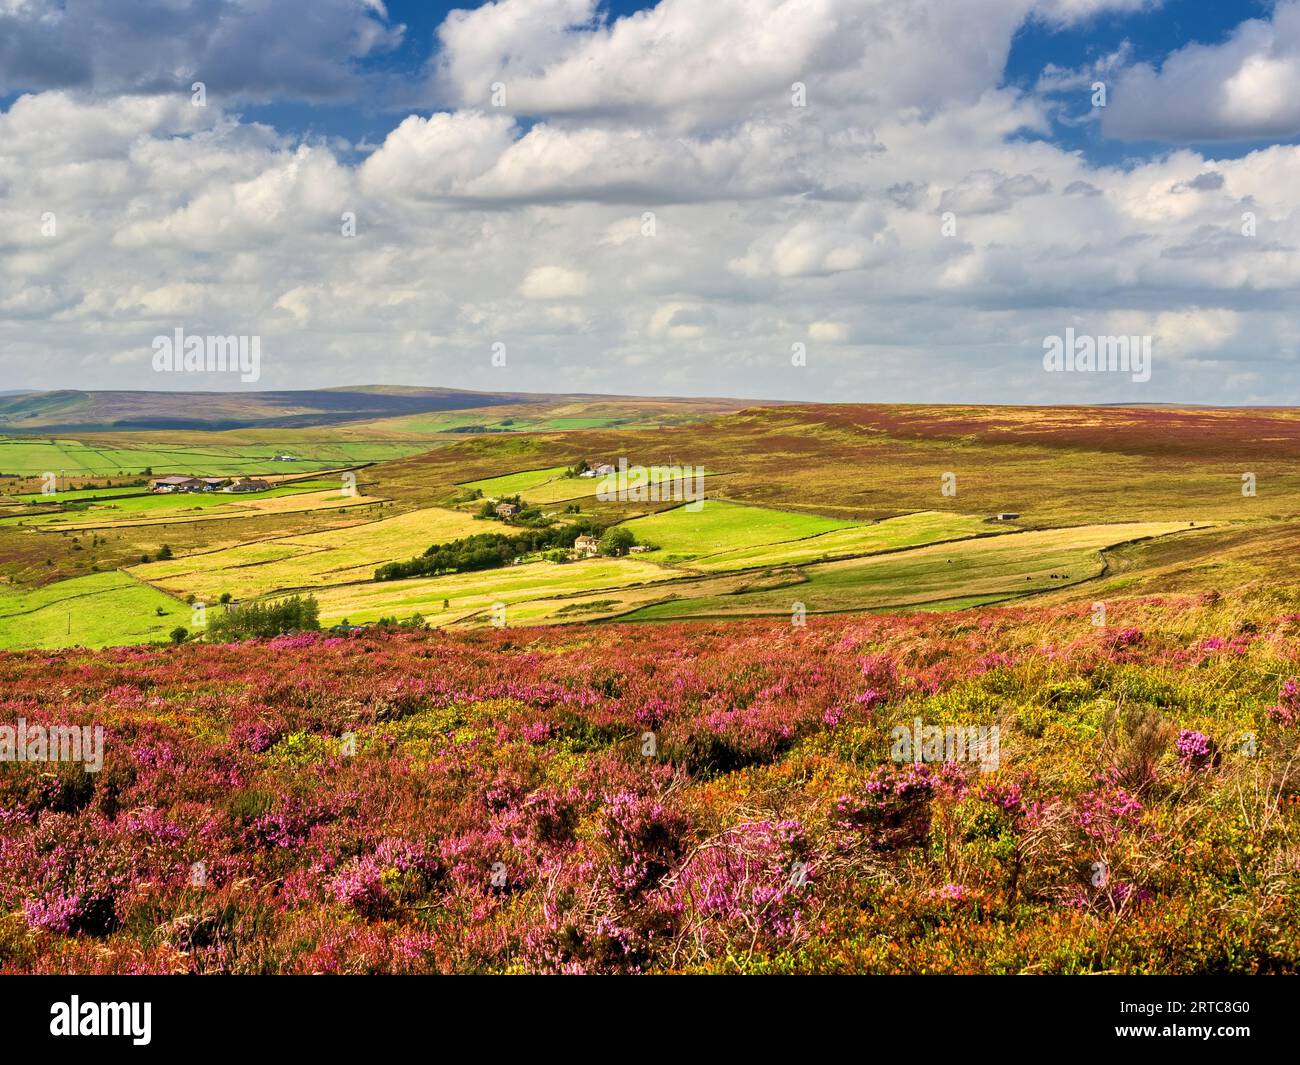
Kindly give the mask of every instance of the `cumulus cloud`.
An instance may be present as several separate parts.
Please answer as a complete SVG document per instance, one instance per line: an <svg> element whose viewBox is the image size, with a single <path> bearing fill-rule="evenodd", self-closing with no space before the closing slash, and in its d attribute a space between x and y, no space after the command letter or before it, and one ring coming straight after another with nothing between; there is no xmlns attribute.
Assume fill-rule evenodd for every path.
<svg viewBox="0 0 1300 1065"><path fill-rule="evenodd" d="M1102 122L1107 136L1180 141L1209 141L1293 136L1300 132L1300 0L1282 0L1269 19L1251 19L1240 24L1223 43L1212 45L1193 44L1171 54L1158 68L1146 63L1131 66L1120 73Z"/></svg>
<svg viewBox="0 0 1300 1065"><path fill-rule="evenodd" d="M739 109L790 113L794 83L805 85L810 106L867 101L877 108L934 107L952 99L976 97L1000 76L1014 30L1032 7L1032 0L989 0L964 16L939 0L715 0L704 7L695 0L662 0L653 7L609 23L598 15L597 0L497 0L472 10L454 12L439 30L441 49L432 75L439 92L463 107L488 107L493 85L504 86L507 109L523 114L582 117L633 116L682 128L730 124Z"/></svg>
<svg viewBox="0 0 1300 1065"><path fill-rule="evenodd" d="M403 27L391 23L380 0L313 0L309 3L285 3L274 0L87 0L69 6L56 0L25 0L0 5L0 95L27 90L75 89L106 93L189 92L193 80L205 81L213 94L227 100L264 100L274 96L313 100L338 99L357 91L362 81L354 62L392 48L401 42Z"/></svg>
<svg viewBox="0 0 1300 1065"><path fill-rule="evenodd" d="M175 90L150 94L109 65L101 82L119 93L51 89L18 97L0 115L0 375L23 386L159 388L149 369L150 338L165 329L263 336L263 388L381 381L498 389L749 395L783 398L1076 402L1161 399L1271 401L1300 385L1293 292L1300 283L1300 214L1294 206L1300 148L1285 143L1220 159L1186 148L1107 165L1053 143L1051 93L1083 71L1054 73L1037 93L999 85L1010 38L1027 17L1074 23L1097 14L1100 4L992 0L977 6L922 0L720 0L710 5L672 0L616 20L585 0L500 0L447 18L433 77L440 105L395 117L364 151L243 118L217 91L203 109ZM1071 326L1084 333L1153 334L1170 370L1145 387L1126 380L1041 374L1042 338ZM361 40L335 52L336 77L357 76L347 57L385 45ZM378 5L329 3L327 9L388 26ZM808 344L808 366L790 366L791 344ZM792 106L792 82L806 84L808 107ZM486 98L494 79L505 83L504 108ZM508 345L508 366L491 365L494 344Z"/></svg>
<svg viewBox="0 0 1300 1065"><path fill-rule="evenodd" d="M527 299L539 300L570 299L579 298L587 294L589 287L589 279L583 272L560 266L546 265L534 268L528 273L520 287L520 294Z"/></svg>

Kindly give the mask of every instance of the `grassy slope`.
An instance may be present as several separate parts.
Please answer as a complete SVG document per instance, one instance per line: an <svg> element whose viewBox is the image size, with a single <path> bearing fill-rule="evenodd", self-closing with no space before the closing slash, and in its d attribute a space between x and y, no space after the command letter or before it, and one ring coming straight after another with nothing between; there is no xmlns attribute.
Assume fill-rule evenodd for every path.
<svg viewBox="0 0 1300 1065"><path fill-rule="evenodd" d="M669 563L686 561L723 552L738 551L850 528L852 523L818 516L706 499L698 511L682 506L632 521L627 525L639 541L655 545L659 550L648 556L651 560Z"/></svg>
<svg viewBox="0 0 1300 1065"><path fill-rule="evenodd" d="M133 567L130 572L141 579L178 594L192 593L209 602L225 591L240 600L284 589L371 579L374 568L383 562L420 553L426 546L484 531L485 524L465 514L439 508L429 508L345 529L265 541Z"/></svg>
<svg viewBox="0 0 1300 1065"><path fill-rule="evenodd" d="M932 600L1019 594L1094 577L1104 568L1098 551L1114 544L1176 532L1188 526L1171 523L1134 523L1027 532L923 547L904 552L810 566L803 571L808 581L793 589L684 600L645 608L630 616L634 621L706 615L790 613L794 602L802 602L810 613L920 604Z"/></svg>
<svg viewBox="0 0 1300 1065"><path fill-rule="evenodd" d="M418 612L435 625L467 619L471 615L490 610L494 603L518 604L536 600L671 579L679 575L674 571L630 558L616 559L595 559L564 565L543 562L434 578L358 584L323 589L317 593L322 623L336 622L345 618L355 623L375 620L386 615L405 617ZM444 600L450 600L446 611L442 605Z"/></svg>
<svg viewBox="0 0 1300 1065"><path fill-rule="evenodd" d="M107 572L65 581L24 593L0 587L0 647L26 647L49 648L80 645L94 647L139 643L162 638L177 626L191 626L191 610L187 605L120 572Z"/></svg>
<svg viewBox="0 0 1300 1065"><path fill-rule="evenodd" d="M816 562L827 559L914 547L929 543L975 536L994 535L1008 531L1007 526L991 526L978 516L938 512L902 516L869 525L854 526L820 534L796 541L756 546L711 554L692 561L692 567L709 571L740 570L766 566Z"/></svg>

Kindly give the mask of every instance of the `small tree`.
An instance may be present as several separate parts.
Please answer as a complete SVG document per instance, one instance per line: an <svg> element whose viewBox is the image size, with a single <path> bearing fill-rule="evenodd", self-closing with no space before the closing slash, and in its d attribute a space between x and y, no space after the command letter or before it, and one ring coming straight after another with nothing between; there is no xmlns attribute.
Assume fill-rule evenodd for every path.
<svg viewBox="0 0 1300 1065"><path fill-rule="evenodd" d="M184 642L187 638L189 634L187 629L182 626L178 626L171 631L170 637L173 643L178 645Z"/></svg>
<svg viewBox="0 0 1300 1065"><path fill-rule="evenodd" d="M601 553L607 556L623 556L636 542L636 538L630 530L622 526L615 526L606 531L600 540L598 546Z"/></svg>

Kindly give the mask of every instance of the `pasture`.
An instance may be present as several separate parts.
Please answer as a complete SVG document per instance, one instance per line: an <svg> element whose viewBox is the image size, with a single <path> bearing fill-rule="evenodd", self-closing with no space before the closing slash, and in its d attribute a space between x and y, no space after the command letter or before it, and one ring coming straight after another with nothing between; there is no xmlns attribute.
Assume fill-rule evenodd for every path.
<svg viewBox="0 0 1300 1065"><path fill-rule="evenodd" d="M433 625L464 622L477 615L480 623L489 624L491 607L497 602L507 605L507 625L519 604L678 578L678 572L631 558L615 559L594 559L562 565L544 561L497 569L399 581L353 584L323 588L317 592L322 624L347 620L353 623L371 622L385 616L408 617L418 612ZM526 615L521 611L517 620L522 621Z"/></svg>
<svg viewBox="0 0 1300 1065"><path fill-rule="evenodd" d="M640 540L660 548L646 555L649 560L709 571L745 570L768 566L798 564L904 548L926 543L1008 531L1006 526L991 526L980 517L942 512L906 515L875 523L863 524L800 513L707 500L699 513L681 507L632 521L627 524Z"/></svg>
<svg viewBox="0 0 1300 1065"><path fill-rule="evenodd" d="M1188 530L1190 524L1149 522L1089 526L1025 532L919 547L904 551L807 566L800 571L804 581L795 588L676 600L646 607L628 616L632 621L701 616L768 614L789 614L797 601L810 613L835 612L911 606L955 600L978 603L1062 587L1094 578L1105 570L1100 551L1117 545Z"/></svg>
<svg viewBox="0 0 1300 1065"><path fill-rule="evenodd" d="M56 648L70 646L101 647L141 643L163 639L177 626L191 627L191 607L117 570L74 578L24 592L0 585L0 647Z"/></svg>
<svg viewBox="0 0 1300 1065"><path fill-rule="evenodd" d="M487 524L461 512L439 508L428 508L327 532L277 538L132 567L129 572L143 581L179 595L193 594L209 603L227 591L238 600L263 596L277 591L370 580L376 567L384 562L419 555L427 546L482 532Z"/></svg>
<svg viewBox="0 0 1300 1065"><path fill-rule="evenodd" d="M630 521L627 525L640 542L653 545L658 549L646 557L668 564L687 562L706 556L793 541L850 528L854 523L830 518L755 506L746 506L714 499L705 499L697 510L685 505Z"/></svg>

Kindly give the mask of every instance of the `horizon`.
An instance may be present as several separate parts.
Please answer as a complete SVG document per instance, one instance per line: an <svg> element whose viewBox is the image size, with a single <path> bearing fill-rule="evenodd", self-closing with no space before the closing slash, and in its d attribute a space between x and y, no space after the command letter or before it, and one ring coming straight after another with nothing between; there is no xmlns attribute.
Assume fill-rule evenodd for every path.
<svg viewBox="0 0 1300 1065"><path fill-rule="evenodd" d="M1225 403L1185 402L1155 399L1124 401L1080 402L1018 402L1010 400L987 402L969 402L960 400L895 402L876 400L785 400L772 397L711 394L604 392L542 392L518 390L490 391L455 386L373 382L369 383L296 388L264 388L206 389L194 387L167 389L129 388L86 389L82 388L25 388L0 390L0 396L52 394L63 392L88 394L101 393L189 394L237 397L268 394L363 391L369 389L395 389L439 391L490 396L519 396L665 400L708 400L790 406L973 407L1056 408L1120 407L1125 408L1164 407L1218 409L1300 409L1300 403Z"/></svg>

